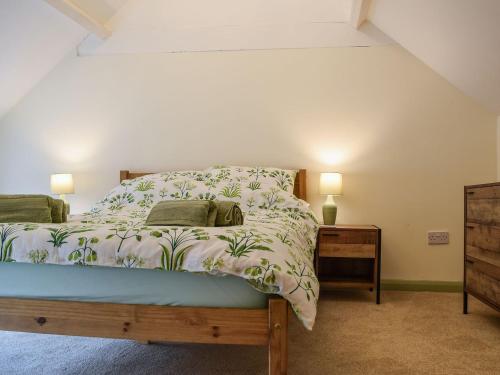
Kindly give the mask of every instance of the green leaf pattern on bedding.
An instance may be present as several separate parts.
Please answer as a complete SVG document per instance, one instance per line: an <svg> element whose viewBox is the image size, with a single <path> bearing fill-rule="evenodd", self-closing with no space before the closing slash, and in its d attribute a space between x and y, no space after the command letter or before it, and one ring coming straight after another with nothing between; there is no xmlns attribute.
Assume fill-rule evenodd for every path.
<svg viewBox="0 0 500 375"><path fill-rule="evenodd" d="M310 329L314 323L319 287L312 267L318 223L307 203L292 195L295 171L257 167L214 167L201 171L185 171L154 174L123 182L109 193L88 212L60 225L48 224L0 224L0 261L9 261L87 266L108 266L132 268L145 268L172 271L204 272L216 275L234 275L247 279L252 286L263 292L279 294L286 298L306 327ZM174 199L232 200L240 205L245 217L245 225L233 227L154 227L145 225L145 220L154 204L160 201Z"/></svg>
<svg viewBox="0 0 500 375"><path fill-rule="evenodd" d="M228 242L229 246L226 250L232 257L248 257L250 253L256 250L265 251L271 251L270 247L265 245L272 243L272 239L268 238L265 233L260 233L256 230L247 230L243 229L233 230L229 229L226 234L216 236L221 240Z"/></svg>

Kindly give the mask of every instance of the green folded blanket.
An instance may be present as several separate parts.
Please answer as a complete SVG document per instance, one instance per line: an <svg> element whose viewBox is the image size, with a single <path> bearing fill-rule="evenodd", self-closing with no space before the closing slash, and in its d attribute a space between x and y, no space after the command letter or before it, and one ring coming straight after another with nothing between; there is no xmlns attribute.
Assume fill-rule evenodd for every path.
<svg viewBox="0 0 500 375"><path fill-rule="evenodd" d="M232 202L217 202L205 200L174 200L172 201L164 201L159 203L153 207L146 221L146 225L172 226L174 225L185 226L210 227L217 226L240 225L243 223L243 216L238 206Z"/></svg>
<svg viewBox="0 0 500 375"><path fill-rule="evenodd" d="M70 208L69 204L63 201L64 205L63 215L62 217L63 223L68 221L68 217L70 213Z"/></svg>
<svg viewBox="0 0 500 375"><path fill-rule="evenodd" d="M62 200L63 199L52 199L51 197L51 211L52 223L62 223L67 222L67 218L69 210L69 205Z"/></svg>
<svg viewBox="0 0 500 375"><path fill-rule="evenodd" d="M61 223L67 221L67 206L62 200L53 198L46 195L0 195L0 222L6 222L10 223L21 222L46 223Z"/></svg>
<svg viewBox="0 0 500 375"><path fill-rule="evenodd" d="M217 214L215 222L215 226L219 227L222 226L228 226L243 225L243 215L241 210L239 206L235 202L227 201L216 201L217 209Z"/></svg>
<svg viewBox="0 0 500 375"><path fill-rule="evenodd" d="M169 226L173 225L205 227L210 226L215 226L215 220L217 212L216 206L212 201L202 200L173 200L171 201L164 201L159 203L154 206L146 220L146 225L160 225Z"/></svg>

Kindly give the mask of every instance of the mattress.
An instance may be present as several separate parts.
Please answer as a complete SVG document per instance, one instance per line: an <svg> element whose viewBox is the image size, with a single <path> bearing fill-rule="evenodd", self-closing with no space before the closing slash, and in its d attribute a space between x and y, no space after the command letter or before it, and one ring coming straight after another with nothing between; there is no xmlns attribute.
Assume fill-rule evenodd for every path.
<svg viewBox="0 0 500 375"><path fill-rule="evenodd" d="M267 308L267 294L257 291L242 278L234 276L218 276L195 273L145 269L133 269L127 268L65 266L50 264L0 263L0 297L40 299L131 304L142 304L180 306L247 308Z"/></svg>

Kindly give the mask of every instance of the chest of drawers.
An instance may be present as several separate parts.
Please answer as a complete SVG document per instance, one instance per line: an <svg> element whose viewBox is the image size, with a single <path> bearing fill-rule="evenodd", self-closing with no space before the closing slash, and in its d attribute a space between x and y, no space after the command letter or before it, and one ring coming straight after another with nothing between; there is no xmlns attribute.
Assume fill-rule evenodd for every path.
<svg viewBox="0 0 500 375"><path fill-rule="evenodd" d="M465 219L464 238L464 313L468 313L468 294L472 295L483 302L500 311L500 183L466 186L464 190Z"/></svg>

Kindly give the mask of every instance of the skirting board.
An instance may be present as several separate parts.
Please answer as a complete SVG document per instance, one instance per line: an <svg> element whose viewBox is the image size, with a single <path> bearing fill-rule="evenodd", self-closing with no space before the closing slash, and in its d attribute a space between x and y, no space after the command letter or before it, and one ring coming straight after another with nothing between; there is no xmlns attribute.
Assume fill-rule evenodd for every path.
<svg viewBox="0 0 500 375"><path fill-rule="evenodd" d="M384 290L407 291L420 291L443 292L463 292L463 283L459 281L429 281L409 280L405 280L387 279L385 280L381 280L381 289Z"/></svg>

